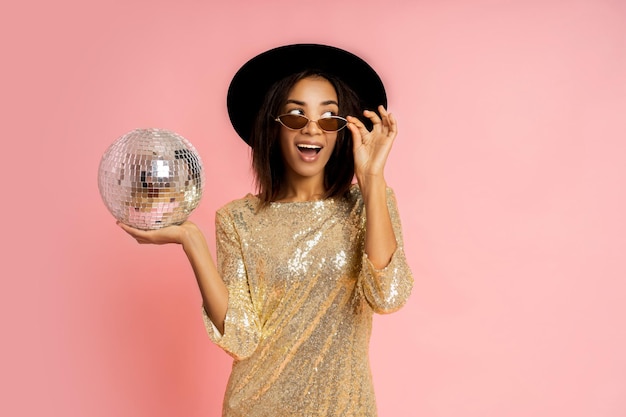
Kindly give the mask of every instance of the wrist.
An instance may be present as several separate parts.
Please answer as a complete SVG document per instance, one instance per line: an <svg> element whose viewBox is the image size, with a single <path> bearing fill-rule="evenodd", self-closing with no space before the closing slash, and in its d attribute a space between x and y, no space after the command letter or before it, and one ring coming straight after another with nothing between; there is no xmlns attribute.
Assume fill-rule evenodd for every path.
<svg viewBox="0 0 626 417"><path fill-rule="evenodd" d="M202 236L200 231L198 227L193 223L189 222L184 222L179 228L179 237L178 242L185 248L189 247L198 241L198 235Z"/></svg>

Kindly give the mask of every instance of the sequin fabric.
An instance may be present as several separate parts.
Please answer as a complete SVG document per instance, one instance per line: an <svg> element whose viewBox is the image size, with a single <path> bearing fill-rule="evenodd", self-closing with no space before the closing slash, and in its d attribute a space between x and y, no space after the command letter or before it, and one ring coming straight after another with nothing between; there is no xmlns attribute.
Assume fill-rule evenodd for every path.
<svg viewBox="0 0 626 417"><path fill-rule="evenodd" d="M373 313L389 313L397 310L406 302L414 281L403 252L400 222L393 192L388 188L387 199L398 246L388 266L381 270L375 270L364 253L365 221L364 207L359 188L355 184L348 197L307 202L273 203L265 209L257 210L258 199L250 194L223 207L216 213L217 256L220 272L229 289L229 303L222 336L203 311L206 328L211 339L235 359L224 400L223 417L377 416L368 355Z"/></svg>

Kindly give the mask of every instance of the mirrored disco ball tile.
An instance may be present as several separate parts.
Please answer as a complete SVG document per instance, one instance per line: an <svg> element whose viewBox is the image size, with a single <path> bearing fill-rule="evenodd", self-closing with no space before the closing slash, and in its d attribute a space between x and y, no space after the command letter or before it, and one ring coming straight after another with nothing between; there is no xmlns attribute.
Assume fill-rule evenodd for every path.
<svg viewBox="0 0 626 417"><path fill-rule="evenodd" d="M130 226L145 230L156 229L184 222L200 202L204 184L204 173L201 159L191 143L176 133L159 129L137 129L118 138L105 152L100 163L98 175L98 184L101 196L106 206L116 219Z"/></svg>

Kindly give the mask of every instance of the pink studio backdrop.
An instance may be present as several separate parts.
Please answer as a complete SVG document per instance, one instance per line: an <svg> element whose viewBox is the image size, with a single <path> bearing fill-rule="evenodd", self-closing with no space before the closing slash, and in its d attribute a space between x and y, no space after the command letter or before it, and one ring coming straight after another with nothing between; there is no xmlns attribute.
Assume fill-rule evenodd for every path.
<svg viewBox="0 0 626 417"><path fill-rule="evenodd" d="M375 319L371 357L381 416L455 417L507 416L626 417L626 220L626 3L620 0L522 1L329 1L298 3L287 1L60 1L16 4L2 15L3 173L9 192L2 197L2 326L0 415L6 416L125 417L218 416L231 360L205 336L200 314L201 299L181 248L140 246L118 229L99 198L96 177L100 155L118 136L140 126L171 129L193 141L204 161L208 182L204 199L193 216L214 247L214 212L219 206L252 190L247 147L235 135L227 119L225 96L230 79L243 61L268 48L294 42L330 43L362 55L379 71L388 88L390 107L400 121L400 132L386 172L400 203L408 256L416 277L415 291L403 311Z"/></svg>

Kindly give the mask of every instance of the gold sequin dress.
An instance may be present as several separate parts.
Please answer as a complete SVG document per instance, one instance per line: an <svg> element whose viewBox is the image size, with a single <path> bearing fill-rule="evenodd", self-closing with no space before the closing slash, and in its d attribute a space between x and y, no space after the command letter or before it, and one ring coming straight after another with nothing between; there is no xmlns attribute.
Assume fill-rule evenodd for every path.
<svg viewBox="0 0 626 417"><path fill-rule="evenodd" d="M406 303L414 282L403 252L401 228L394 193L388 188L387 199L398 246L389 265L381 270L374 269L364 252L365 224L364 204L358 186L353 185L348 197L306 202L271 203L266 209L257 210L258 198L250 194L223 207L216 213L217 259L221 275L229 288L229 302L222 336L204 312L205 325L210 338L233 357L234 361L224 400L223 417L283 417L342 416L365 417L376 416L376 407L368 356L373 313L391 313Z"/></svg>

